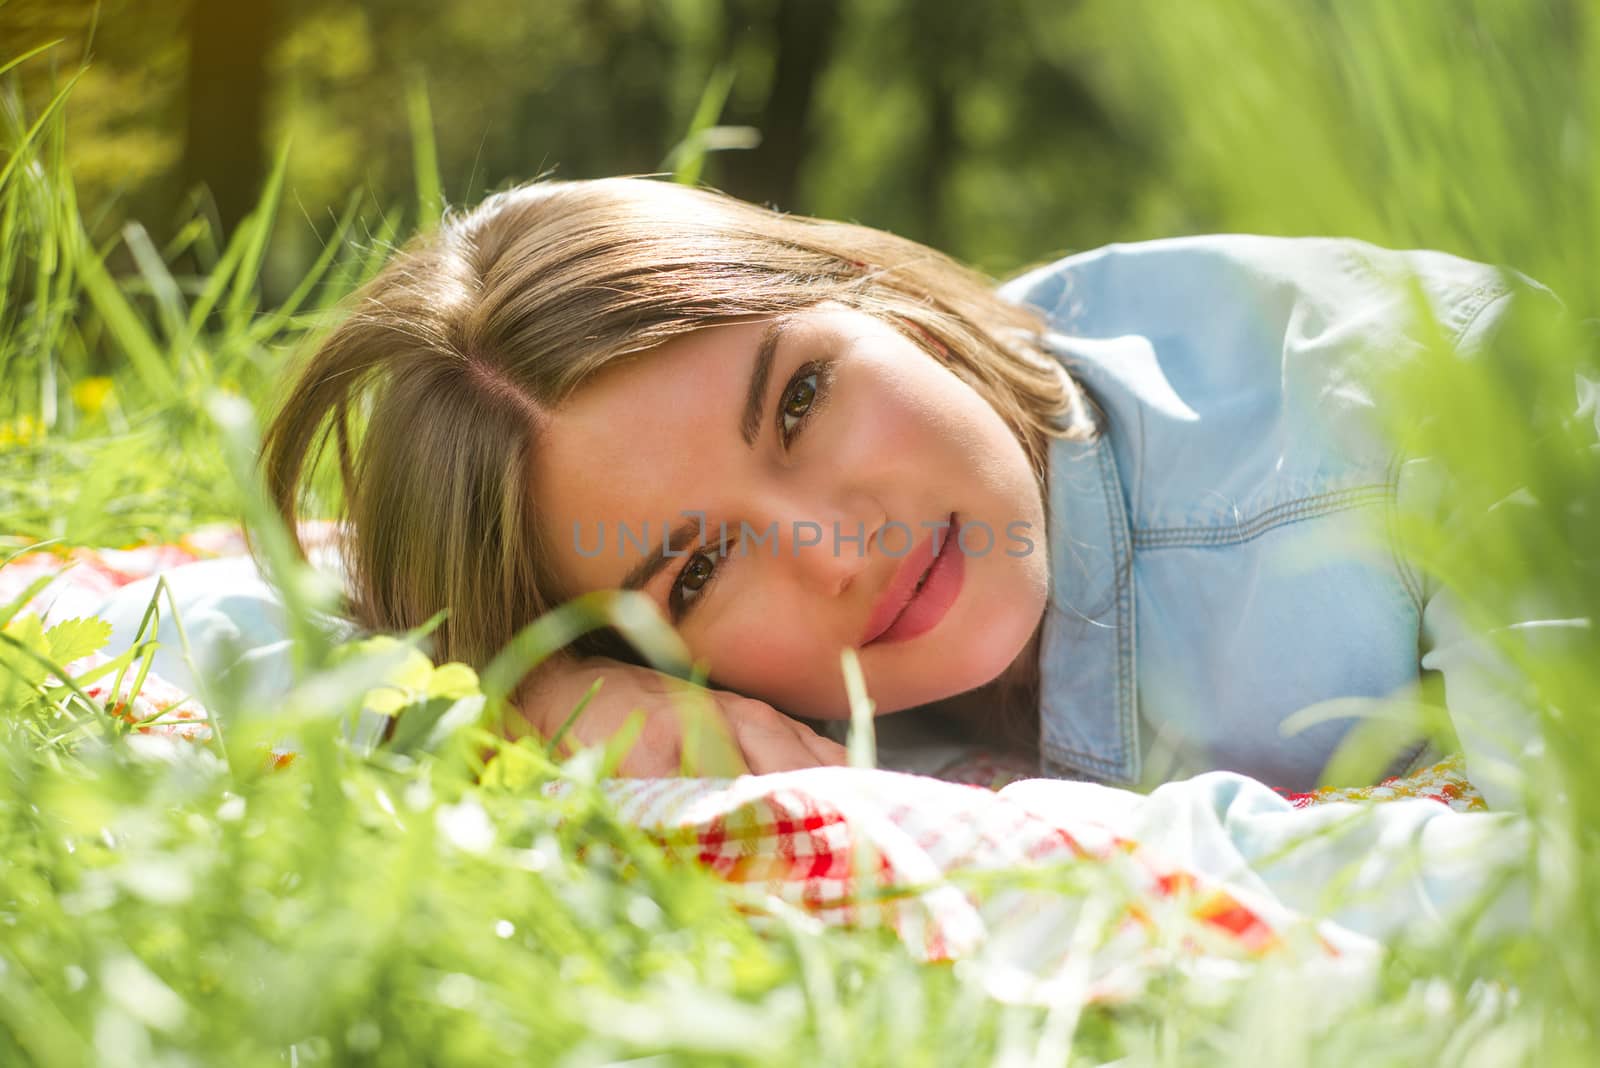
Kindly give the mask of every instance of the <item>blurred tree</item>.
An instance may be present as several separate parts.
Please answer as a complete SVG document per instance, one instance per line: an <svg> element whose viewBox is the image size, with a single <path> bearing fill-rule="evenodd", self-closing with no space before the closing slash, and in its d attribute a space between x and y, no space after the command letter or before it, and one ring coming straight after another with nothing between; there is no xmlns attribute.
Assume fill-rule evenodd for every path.
<svg viewBox="0 0 1600 1068"><path fill-rule="evenodd" d="M771 78L759 108L728 116L730 121L755 126L764 136L758 148L725 156L719 162L728 188L749 199L794 211L797 207L800 171L816 149L813 101L816 85L833 58L832 51L840 14L839 0L778 0L775 8L748 0L726 0L723 20L722 54L735 54L737 35L752 33L753 25L763 19L767 23L764 46L770 53Z"/></svg>
<svg viewBox="0 0 1600 1068"><path fill-rule="evenodd" d="M31 115L87 60L88 65L66 101L67 125L66 160L95 235L105 239L120 229L123 218L144 219L154 233L166 233L180 194L173 176L182 149L176 126L185 60L181 23L187 4L156 5L130 0L5 0L0 3L0 53L9 58L54 40L60 43L15 71Z"/></svg>
<svg viewBox="0 0 1600 1068"><path fill-rule="evenodd" d="M399 237L415 197L406 92L419 81L428 93L445 195L455 205L548 171L565 178L655 171L681 135L714 70L730 63L735 76L721 122L759 127L758 148L713 154L704 180L737 195L789 210L858 220L929 242L998 274L1070 248L1203 225L1204 208L1178 201L1162 169L1164 129L1150 104L1143 47L1116 17L1120 0L600 0L289 0L144 2L123 0L0 0L0 21L27 13L33 40L65 21L94 61L72 100L70 153L87 205L112 207L98 233L109 238L130 215L159 235L173 235L196 182L209 186L225 225L248 212L275 147L292 141L284 204L264 277L271 291L292 287L329 232L329 221L353 189L365 192L371 221L357 232L382 233L377 215L395 212Z"/></svg>
<svg viewBox="0 0 1600 1068"><path fill-rule="evenodd" d="M1114 18L1093 19L1088 16L1114 11L1116 0L994 0L981 6L954 0L870 0L844 7L834 58L818 87L813 121L816 150L805 161L796 198L806 211L868 222L917 238L1002 275L1029 262L1139 232L1131 223L1142 192L1160 180L1144 125L1114 121L1107 107L1104 68L1137 69L1139 52L1118 38Z"/></svg>
<svg viewBox="0 0 1600 1068"><path fill-rule="evenodd" d="M265 130L268 89L266 60L277 26L274 0L192 0L188 22L188 62L183 173L188 186L205 185L210 191L224 232L230 232L254 206L260 181L266 170Z"/></svg>

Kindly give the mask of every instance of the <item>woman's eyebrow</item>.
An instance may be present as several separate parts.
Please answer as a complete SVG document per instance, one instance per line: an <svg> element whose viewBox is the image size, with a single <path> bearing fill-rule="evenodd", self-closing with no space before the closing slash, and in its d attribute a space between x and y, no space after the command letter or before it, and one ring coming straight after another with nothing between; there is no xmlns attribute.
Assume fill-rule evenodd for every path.
<svg viewBox="0 0 1600 1068"><path fill-rule="evenodd" d="M740 424L740 433L747 446L753 448L760 434L766 409L765 398L768 382L776 351L788 323L786 318L781 317L771 321L763 332L758 344Z"/></svg>
<svg viewBox="0 0 1600 1068"><path fill-rule="evenodd" d="M624 576L620 588L626 590L642 590L665 565L670 556L660 545L656 545ZM704 517L687 519L679 523L665 538L665 543L671 550L671 559L685 555L689 546L697 542L699 533L704 525Z"/></svg>

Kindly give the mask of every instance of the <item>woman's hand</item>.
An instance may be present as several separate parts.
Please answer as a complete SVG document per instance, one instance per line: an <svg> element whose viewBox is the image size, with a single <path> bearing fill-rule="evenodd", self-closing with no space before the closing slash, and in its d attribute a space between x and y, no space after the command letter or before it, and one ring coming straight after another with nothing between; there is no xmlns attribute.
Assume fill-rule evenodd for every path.
<svg viewBox="0 0 1600 1068"><path fill-rule="evenodd" d="M548 660L520 688L516 702L527 725L547 739L559 730L597 677L604 681L567 733L586 745L603 744L622 728L636 708L644 714L644 727L617 771L627 777L667 777L681 773L686 725L698 707L710 721L699 724L703 741L698 750L703 760L719 746L718 733L730 740L751 772L758 774L824 765L845 765L845 747L821 736L766 703L726 691L694 686L665 674L604 657L577 659L565 657Z"/></svg>

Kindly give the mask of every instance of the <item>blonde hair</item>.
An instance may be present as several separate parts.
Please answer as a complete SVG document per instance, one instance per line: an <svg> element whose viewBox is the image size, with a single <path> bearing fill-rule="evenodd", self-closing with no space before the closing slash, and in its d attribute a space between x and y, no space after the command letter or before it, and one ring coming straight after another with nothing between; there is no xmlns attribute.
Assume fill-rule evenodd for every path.
<svg viewBox="0 0 1600 1068"><path fill-rule="evenodd" d="M1034 341L1042 325L1032 312L997 298L990 281L928 247L866 227L778 213L711 191L636 177L585 181L539 181L494 195L410 242L349 301L349 314L310 351L266 432L261 462L271 497L292 531L306 506L308 485L330 443L335 448L346 518L344 556L353 621L375 632L413 628L442 610L448 613L433 638L435 656L483 666L516 632L567 597L539 539L529 462L550 413L600 369L708 325L741 317L776 315L833 300L889 321L989 400L1024 446L1043 492L1048 436L1084 436L1093 430L1081 390ZM598 637L576 651L619 653Z"/></svg>

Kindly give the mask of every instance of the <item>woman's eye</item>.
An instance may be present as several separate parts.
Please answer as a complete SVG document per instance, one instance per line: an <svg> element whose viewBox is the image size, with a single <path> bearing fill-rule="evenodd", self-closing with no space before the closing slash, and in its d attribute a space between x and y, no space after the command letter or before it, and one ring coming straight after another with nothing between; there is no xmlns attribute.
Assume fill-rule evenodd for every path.
<svg viewBox="0 0 1600 1068"><path fill-rule="evenodd" d="M782 394L779 415L780 434L785 445L789 444L805 423L815 416L826 397L831 379L830 368L826 365L810 365L792 379ZM681 620L700 598L702 592L712 580L717 568L718 553L695 552L680 571L669 594L669 610L674 620Z"/></svg>
<svg viewBox="0 0 1600 1068"><path fill-rule="evenodd" d="M703 552L697 552L688 561L680 572L671 592L671 606L675 618L680 618L695 602L712 577L716 567L712 557Z"/></svg>
<svg viewBox="0 0 1600 1068"><path fill-rule="evenodd" d="M816 369L793 380L785 393L780 405L780 418L781 434L785 443L790 441L804 424L817 410L819 399L825 388L825 375L823 369Z"/></svg>

